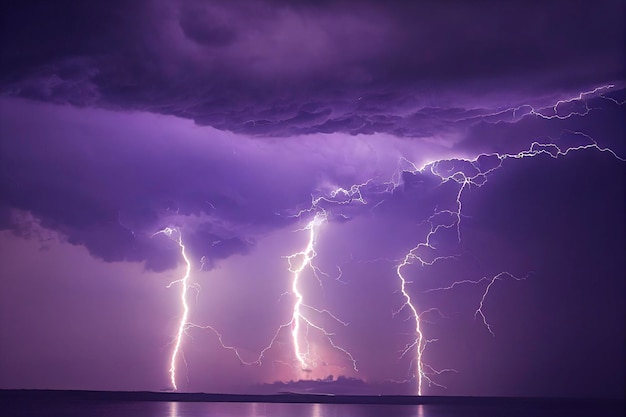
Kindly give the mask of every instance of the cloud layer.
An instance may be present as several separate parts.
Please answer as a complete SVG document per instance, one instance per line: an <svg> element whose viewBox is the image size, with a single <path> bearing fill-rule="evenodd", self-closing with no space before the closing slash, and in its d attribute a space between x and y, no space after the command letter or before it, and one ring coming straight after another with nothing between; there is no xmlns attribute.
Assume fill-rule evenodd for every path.
<svg viewBox="0 0 626 417"><path fill-rule="evenodd" d="M341 377L333 390L416 392L416 318L406 303L410 295L424 331L424 389L427 394L555 396L623 396L624 341L623 260L626 83L623 77L623 2L606 0L573 6L570 2L508 4L492 1L468 2L280 1L156 1L126 2L24 1L2 8L2 47L0 51L0 286L0 387L158 390L168 386L169 344L181 320L180 284L166 285L181 278L186 266L177 242L157 233L167 227L179 229L191 266L190 319L199 326L187 329L183 343L188 380L178 374L183 390L238 392L271 387L332 387L327 376ZM299 277L314 367L302 371L293 352L294 265L304 257L310 222L316 214L325 216L314 245L315 261ZM360 370L356 373L349 356L337 346L351 352Z"/></svg>
<svg viewBox="0 0 626 417"><path fill-rule="evenodd" d="M286 136L311 133L390 133L401 136L422 137L444 129L457 120L525 104L539 106L567 94L622 79L624 60L622 44L623 3L609 0L574 7L567 2L511 4L489 1L481 2L480 7L459 2L396 2L381 4L374 2L218 2L164 0L90 7L72 2L58 2L53 6L32 1L6 11L4 25L9 41L2 50L4 92L47 101L128 109L139 109L182 117L222 130L264 136Z"/></svg>

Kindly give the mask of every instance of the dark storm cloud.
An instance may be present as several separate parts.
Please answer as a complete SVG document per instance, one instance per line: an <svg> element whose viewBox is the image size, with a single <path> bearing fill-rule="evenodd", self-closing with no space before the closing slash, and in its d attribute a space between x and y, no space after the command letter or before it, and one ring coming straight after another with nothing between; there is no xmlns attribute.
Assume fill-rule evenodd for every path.
<svg viewBox="0 0 626 417"><path fill-rule="evenodd" d="M160 0L156 2L89 2L21 2L6 8L3 13L2 84L7 93L49 101L153 111L183 117L224 130L255 135L283 136L320 132L374 133L385 132L406 136L425 136L440 128L441 122L465 114L481 113L527 103L537 91L552 97L622 78L624 68L623 41L623 2L607 0L593 3L549 2L369 2L284 2L280 1L230 2ZM492 97L485 109L476 101L479 97Z"/></svg>
<svg viewBox="0 0 626 417"><path fill-rule="evenodd" d="M596 142L623 155L622 137L624 110L607 94L605 98L596 96L586 100L581 110L594 109L586 115L566 118L516 117L510 112L495 116L495 123L474 118L476 113L457 108L424 108L416 123L435 145L414 140L408 142L388 137L308 136L276 141L251 141L240 136L192 126L188 123L142 114L138 115L37 105L19 100L4 100L2 108L1 189L3 197L2 226L24 234L24 226L16 221L12 208L33 214L46 227L63 233L72 244L84 245L95 255L107 261L145 261L149 269L164 270L180 261L177 245L150 236L164 226L181 226L194 259L205 257L207 268L235 253L246 254L264 232L292 223L298 211L310 208L311 198L322 197L317 206L332 212L331 221L345 221L376 210L396 210L425 221L435 207L455 209L453 182L439 188L440 179L429 172L415 172L416 165L398 163L401 156L419 165L442 155L474 157L480 152L514 153L529 149L531 141L552 142L564 148ZM432 168L440 175L459 171L474 177L477 168L459 160L438 163ZM333 111L316 103L294 118L292 128ZM347 191L328 199L333 189L361 183L358 195ZM497 166L497 157L479 159L478 165L484 172ZM419 190L419 201L403 196L401 190ZM395 198L379 206L391 197L392 181L403 186L393 192ZM328 122L328 132L342 130ZM462 129L465 133L462 139L454 134ZM451 147L446 152L438 143ZM342 123L355 123L352 118Z"/></svg>
<svg viewBox="0 0 626 417"><path fill-rule="evenodd" d="M12 277L15 259L30 256L52 236L62 236L60 263L78 258L103 270L97 284L106 287L108 273L116 274L120 290L129 277L152 273L139 270L166 271L183 262L178 243L157 231L178 226L197 281L212 279L204 302L195 302L192 313L212 324L253 359L290 315L288 295L293 271L283 256L303 249L307 232L291 233L325 209L328 216L316 243L318 279L304 273L301 285L312 308L328 306L350 325L337 331L337 342L354 352L361 370L358 376L372 384L386 379L411 378L411 352L399 361L398 353L416 334L408 309L392 315L403 304L397 266L416 244L427 242L412 254L429 263L437 256L454 257L426 268L415 258L404 269L408 290L423 318L424 334L434 342L424 352L435 369L459 368L461 377L437 374L452 390L429 387L428 393L474 395L622 395L623 380L607 371L623 363L623 341L609 343L623 329L623 195L624 163L612 154L592 149L555 160L548 155L519 159L485 155L470 163L480 152L512 154L529 149L533 141L555 143L564 148L596 142L624 157L624 107L623 2L604 0L591 3L475 1L235 1L165 0L126 2L41 1L3 2L0 57L0 224L6 252L3 273ZM245 377L231 351L222 351L217 369L199 343L188 350L190 389L202 389L231 380L240 387L256 380ZM533 272L533 280L497 282L493 287L510 298L489 297L486 311L499 337L494 340L479 320L471 323L484 286L425 292L462 280L493 276L505 270L518 277ZM44 306L50 288L61 278L87 285L90 268L73 276L53 262L32 279ZM290 369L284 375L276 364L293 354L281 339L259 371L269 380L319 376ZM341 357L313 371L321 374L352 372ZM457 202L460 183L441 179L453 174L476 177ZM46 306L52 312L69 303L62 285ZM324 389L330 380L281 384L285 388ZM18 307L1 316L21 316L30 306L0 290ZM359 379L335 381L335 389L364 389ZM178 296L166 294L168 315L178 314ZM575 100L579 93L612 83L617 84ZM98 296L118 303L118 290L105 295ZM415 393L409 383L390 390ZM205 341L217 345L213 334L205 333ZM163 304L155 299L151 306L161 312ZM480 176L503 163L497 173ZM165 283L175 272L162 273ZM597 366L579 367L592 359ZM16 341L10 351L22 352ZM544 147L554 157L555 146ZM22 255L19 244L31 248ZM27 267L20 276L32 277Z"/></svg>
<svg viewBox="0 0 626 417"><path fill-rule="evenodd" d="M33 215L46 228L60 232L70 243L87 247L92 254L106 261L145 261L148 269L164 270L181 261L178 245L153 234L164 227L180 227L193 259L204 257L206 268L233 254L245 254L255 245L256 239L269 231L294 223L299 210L309 208L313 195L323 195L338 186L349 186L375 175L388 180L403 145L394 138L363 140L350 137L321 137L296 138L277 147L270 142L254 141L208 128L195 126L189 121L141 113L128 115L109 111L79 109L5 98L0 103L0 159L1 227L24 235L29 230L23 216ZM385 188L374 182L363 189L364 196L374 204L382 200ZM341 216L348 218L363 211L363 207L328 203ZM421 149L425 151L436 146L425 144ZM356 197L345 196L345 202Z"/></svg>
<svg viewBox="0 0 626 417"><path fill-rule="evenodd" d="M284 196L277 190L257 189L258 161L248 155L243 163L234 156L224 138L212 138L214 143L177 138L184 130L168 129L167 122L150 121L159 128L129 124L130 119L117 119L116 114L67 112L67 108L43 108L19 102L2 103L2 173L0 181L3 211L3 227L22 231L21 214L11 213L11 208L36 216L44 227L61 232L70 243L84 245L96 256L106 261L147 261L147 268L160 270L174 266L181 259L178 248L150 236L164 226L181 226L191 243L190 250L196 257L207 256L209 262L227 257L233 253L245 253L253 243L247 237L268 226L284 224L285 220L272 211L293 204L292 198L302 201L308 197L307 193ZM262 195L267 201L267 206L256 206ZM226 183L215 179L222 176L228 176ZM244 176L241 169L251 169Z"/></svg>
<svg viewBox="0 0 626 417"><path fill-rule="evenodd" d="M227 46L237 40L237 32L232 29L225 18L211 13L198 3L193 2L188 5L181 8L179 21L180 27L186 37L202 46Z"/></svg>

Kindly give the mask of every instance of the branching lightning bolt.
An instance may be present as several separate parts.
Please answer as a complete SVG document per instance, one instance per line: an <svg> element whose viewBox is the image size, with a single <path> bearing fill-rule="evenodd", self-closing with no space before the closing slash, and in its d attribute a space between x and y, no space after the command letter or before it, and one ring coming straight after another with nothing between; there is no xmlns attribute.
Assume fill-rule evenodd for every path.
<svg viewBox="0 0 626 417"><path fill-rule="evenodd" d="M345 355L350 361L354 370L358 372L356 360L348 350L336 344L333 339L334 334L328 331L322 326L317 324L306 314L307 310L320 314L324 314L343 326L349 325L340 319L327 309L319 309L304 303L305 298L300 287L303 272L308 268L312 271L316 279L321 283L320 273L324 275L312 262L317 255L315 248L316 241L320 226L327 222L327 213L322 210L316 212L313 218L301 231L308 231L308 238L306 246L303 250L286 256L288 263L288 271L292 274L291 287L291 293L295 298L291 319L280 326L276 331L268 346L262 350L257 361L260 364L263 357L268 350L273 347L283 329L291 326L291 338L294 355L299 366L304 371L309 371L317 366L317 362L314 357L308 340L309 330L314 329L324 335L331 346ZM300 211L299 216L313 209Z"/></svg>
<svg viewBox="0 0 626 417"><path fill-rule="evenodd" d="M183 277L170 283L167 287L169 288L176 283L180 283L182 288L180 298L183 310L174 342L174 347L171 355L169 373L172 386L175 391L178 390L176 379L176 365L179 355L182 351L181 345L183 335L188 324L189 308L187 300L187 293L190 286L188 282L191 272L191 263L185 251L185 247L182 240L182 235L180 230L167 227L166 228L154 234L163 234L177 242L180 248L181 254L185 263L185 272ZM172 237L175 233L178 237Z"/></svg>
<svg viewBox="0 0 626 417"><path fill-rule="evenodd" d="M303 308L308 308L319 313L325 313L344 326L348 324L340 320L328 310L320 310L304 304L304 298L299 288L302 273L307 267L312 269L318 279L316 269L311 262L316 256L315 246L318 230L322 223L326 222L327 218L325 212L318 212L303 230L309 230L309 237L306 248L302 251L288 256L289 270L293 275L292 286L292 292L296 298L291 321L292 330L291 331L294 353L302 369L309 369L315 366L315 361L311 358L310 347L306 338L302 336L302 327L303 325L312 327L322 332L328 339L331 345L348 356L352 363L355 371L357 370L356 362L353 356L345 349L335 344L331 338L332 334L328 332L322 327L313 323L303 312ZM303 348L301 343L302 338L307 348ZM302 262L296 262L299 257Z"/></svg>
<svg viewBox="0 0 626 417"><path fill-rule="evenodd" d="M181 231L177 228L167 227L151 235L163 234L177 243L180 249L181 255L185 263L185 272L182 278L173 281L168 284L167 288L180 283L182 287L180 297L180 304L182 307L182 313L177 330L176 335L173 341L174 347L171 354L169 372L171 385L174 391L178 391L178 386L176 382L176 366L180 356L186 365L182 345L183 336L187 334L187 329L196 328L212 331L216 336L222 348L232 351L242 364L251 365L259 361L248 362L244 360L236 347L228 345L224 342L223 335L212 326L195 324L189 321L189 315L190 309L187 298L189 289L194 289L199 292L200 288L198 284L192 284L189 282L191 274L191 262L187 255L183 241ZM201 267L204 265L205 259L204 256L201 260Z"/></svg>
<svg viewBox="0 0 626 417"><path fill-rule="evenodd" d="M415 359L417 368L418 384L417 394L422 395L422 374L424 376L422 356L423 351L426 345L421 329L420 315L412 301L410 294L407 291L407 281L401 272L402 268L410 263L410 259L413 255L409 252L401 263L397 266L396 271L401 283L401 292L405 300L404 304L401 307L394 315L406 308L410 310L411 315L415 321L415 333L416 337L415 341L406 345L401 354L401 358L414 347L416 350L416 357Z"/></svg>
<svg viewBox="0 0 626 417"><path fill-rule="evenodd" d="M462 196L465 189L470 186L480 187L486 183L488 175L500 168L506 159L520 159L542 155L547 155L553 158L561 157L575 151L592 150L609 153L618 160L626 161L609 148L603 148L593 139L584 133L567 131L572 134L584 136L590 143L563 149L553 143L545 143L533 141L528 149L515 154L486 153L479 155L472 159L458 158L430 162L419 168L406 159L403 163L412 167L408 172L423 172L427 170L441 180L441 184L454 180L459 186L456 198L456 210L446 210L436 211L427 221L432 225L424 241L413 247L396 267L396 272L400 282L400 289L405 301L396 314L407 308L415 324L415 340L411 343L407 344L401 353L402 358L413 348L416 352L414 360L416 364L417 394L422 395L424 380L430 384L434 383L425 372L426 367L435 375L448 370L436 371L422 361L425 346L433 340L425 340L421 327L420 316L407 289L408 281L402 273L402 268L416 261L422 266L429 266L440 260L451 258L451 256L439 256L430 261L425 260L420 253L421 248L437 249L431 244L431 239L439 230L456 227L458 241L461 241ZM558 109L561 105L578 101L584 101L586 97L595 95L621 106L626 104L603 95L615 85L605 85L583 93L571 99L560 100L551 106L538 109L530 108L530 112L523 116L534 116L546 119L566 119L573 116L585 116L592 110L585 101L583 111L572 111L565 115L558 115ZM483 311L484 304L489 293L495 282L506 277L516 280L523 280L504 270L490 279L484 277L477 281L467 280L457 281L446 287L432 289L426 292L451 289L462 284L478 284L484 281L488 281L474 315L480 319L491 335L496 336ZM480 158L497 158L497 163L491 168L481 169ZM459 163L462 168L449 171L439 169L442 162ZM438 221L436 217L446 215L453 220ZM513 110L513 116L522 107L503 111L498 114ZM393 189L400 185L399 180L393 182ZM553 115L546 114L547 107L552 109ZM496 115L492 114L483 117Z"/></svg>
<svg viewBox="0 0 626 417"><path fill-rule="evenodd" d="M553 119L565 120L573 116L585 116L595 109L587 104L587 99L596 97L613 103L619 106L626 104L626 101L621 101L606 95L617 86L613 84L606 84L578 94L572 97L561 99L551 104L541 107L537 107L530 104L523 104L516 107L507 108L490 113L480 114L465 118L454 120L460 122L476 119L481 119L485 120L491 118L499 119L505 115L510 114L512 118L508 121L516 122L527 116L533 116L548 120ZM567 114L559 114L559 108L564 106L577 104L580 103L582 107L577 110L572 108Z"/></svg>
<svg viewBox="0 0 626 417"><path fill-rule="evenodd" d="M454 158L431 161L420 167L403 157L398 164L398 169L389 182L376 184L374 178L345 188L339 187L324 196L312 197L311 203L307 208L299 210L293 217L314 216L300 231L308 231L308 239L305 248L286 257L291 278L290 294L294 297L293 311L289 320L277 328L269 343L259 354L257 359L251 362L244 361L235 347L226 345L220 333L211 326L201 326L188 322L189 308L187 301L188 289L194 287L189 284L191 264L186 254L180 231L169 227L159 231L177 242L186 265L186 271L183 277L169 284L182 283L181 297L182 313L172 353L169 372L172 385L176 391L176 364L182 353L182 336L189 327L213 330L223 348L234 351L241 363L261 365L265 354L274 346L285 329L289 328L293 353L300 370L309 371L317 366L317 360L309 341L310 331L316 331L322 334L333 348L343 353L351 362L354 370L358 371L355 359L350 352L333 341L333 334L311 319L310 314L326 315L343 326L348 325L328 310L308 305L302 289L303 274L308 270L322 283L321 275L326 276L313 262L316 256L316 242L322 225L328 222L329 214L347 217L343 214L331 212L326 206L367 205L365 190L372 192L374 186L379 194L391 195L401 184L402 172L430 174L439 180L439 186L456 183L455 208L435 209L425 222L430 226L424 238L401 257L394 261L395 275L399 282L399 291L403 298L401 306L393 315L406 311L413 324L414 339L405 345L400 354L400 358L414 354L410 362L411 378L417 381L417 395L422 395L425 384L441 386L430 378L445 372L457 372L452 369L437 370L424 362L423 357L427 346L437 340L426 339L422 327L422 315L438 309L419 311L409 289L411 282L407 279L405 268L413 264L427 268L437 262L457 258L455 254L440 254L434 242L437 234L447 230L455 230L458 243L462 241L463 195L468 188L484 186L491 174L500 168L507 159L515 160L542 155L558 158L575 151L590 150L605 152L622 161L626 161L609 148L601 147L593 138L582 132L566 131L571 134L585 137L587 144L563 148L552 142L533 141L527 149L517 153L483 153L473 158ZM537 117L545 119L565 119L575 116L584 116L594 110L585 101L590 97L599 97L621 106L625 104L604 95L615 86L607 84L569 99L560 100L550 106L539 108L525 105L477 117L487 118L512 112L514 121L524 117ZM484 312L484 306L491 290L496 282L505 279L524 280L504 270L491 278L485 277L475 280L458 280L447 286L427 290L422 293L455 289L461 285L478 285L487 282L474 314L491 335L495 333ZM564 115L559 113L561 106L583 101L583 108L574 109ZM384 198L373 206L372 211L383 202Z"/></svg>
<svg viewBox="0 0 626 417"><path fill-rule="evenodd" d="M290 320L279 327L267 347L263 349L254 361L245 361L236 347L228 345L224 342L223 335L212 326L195 324L189 321L188 289L192 288L199 290L197 284L190 284L191 262L187 255L180 230L176 228L167 227L152 235L162 234L175 241L178 245L186 266L184 276L168 284L168 289L175 284L181 284L180 302L182 309L182 313L173 343L174 345L171 356L169 372L171 384L174 390L178 390L177 377L177 363L182 356L184 362L182 340L188 329L194 328L208 330L215 334L221 346L225 349L233 351L241 363L247 365L261 365L264 355L276 342L283 328L291 327L291 336L295 358L302 370L308 371L316 366L316 361L308 341L309 329L314 329L320 332L325 336L332 347L347 356L352 364L353 370L358 371L355 359L350 352L333 341L334 334L314 322L306 311L328 316L336 322L344 326L349 325L340 319L327 309L319 309L304 303L304 296L300 289L302 274L307 268L311 269L315 277L321 282L320 274L326 275L311 263L316 256L315 245L318 232L321 225L327 221L327 214L323 210L317 212L309 223L302 230L308 231L308 240L305 249L285 257L288 262L288 270L292 275L291 292L295 298L292 316Z"/></svg>
<svg viewBox="0 0 626 417"><path fill-rule="evenodd" d="M316 230L325 217L316 215L313 220L304 228L309 230L309 239L306 247L304 251L293 254L287 257L289 264L289 271L293 274L292 287L292 292L296 298L293 310L292 323L292 331L291 331L293 343L294 353L302 369L307 369L311 367L309 360L308 348L307 352L303 352L300 343L302 320L307 324L302 313L303 296L299 289L299 285L301 274L306 267L311 265L311 261L316 255L314 247ZM303 257L300 265L294 268L293 261L298 256Z"/></svg>

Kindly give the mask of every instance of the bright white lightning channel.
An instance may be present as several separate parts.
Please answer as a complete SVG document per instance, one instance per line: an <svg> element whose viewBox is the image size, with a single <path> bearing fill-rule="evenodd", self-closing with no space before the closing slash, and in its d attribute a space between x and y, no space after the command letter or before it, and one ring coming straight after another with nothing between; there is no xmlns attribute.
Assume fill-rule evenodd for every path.
<svg viewBox="0 0 626 417"><path fill-rule="evenodd" d="M182 240L182 235L179 229L168 227L152 235L163 234L177 242L180 248L181 254L185 262L185 273L183 277L168 284L167 288L170 288L173 284L180 283L182 287L180 296L181 304L183 308L183 312L179 324L174 344L174 348L171 355L169 373L172 386L176 392L178 388L176 381L176 365L178 358L181 353L181 345L183 335L188 324L189 308L187 300L187 293L190 286L188 282L191 271L191 263L185 252L185 247ZM176 233L176 237L172 236Z"/></svg>
<svg viewBox="0 0 626 417"><path fill-rule="evenodd" d="M301 274L306 267L311 265L311 261L317 255L314 248L316 233L317 229L321 223L325 221L325 217L316 214L314 218L305 228L309 233L309 237L307 245L304 251L293 254L288 257L289 267L289 271L293 273L292 285L291 289L296 299L293 309L291 334L293 343L294 353L302 369L309 369L312 365L309 359L309 352L303 352L300 343L300 331L304 318L301 311L303 302L303 296L299 289L299 286ZM293 261L295 257L301 257L302 259L299 265L294 268Z"/></svg>
<svg viewBox="0 0 626 417"><path fill-rule="evenodd" d="M293 309L291 324L291 333L294 353L300 366L304 371L315 367L315 362L312 358L309 344L305 334L302 334L304 326L310 326L320 331L326 336L333 347L341 351L349 357L353 364L354 369L357 370L355 360L349 352L342 348L334 344L331 338L332 334L328 332L322 327L313 323L303 312L303 308L311 309L319 313L326 313L334 319L344 325L348 324L343 322L326 310L318 310L304 303L304 297L299 287L302 273L306 268L310 268L315 273L316 270L312 263L317 254L315 250L316 237L320 226L327 221L327 216L325 212L318 212L310 222L303 229L309 231L309 238L306 246L304 250L288 256L289 270L293 275L291 290L296 299Z"/></svg>
<svg viewBox="0 0 626 417"><path fill-rule="evenodd" d="M182 313L179 323L170 360L169 374L173 390L178 391L177 378L177 363L180 358L184 359L182 348L182 340L188 329L193 328L209 330L215 333L221 346L225 349L233 351L241 363L245 365L261 365L264 355L275 343L281 330L290 326L294 354L301 369L307 372L318 365L312 352L308 339L309 327L317 330L323 334L331 346L348 357L354 370L358 371L356 361L349 351L335 343L332 339L333 334L314 322L304 310L322 315L326 315L343 326L349 325L337 317L328 310L316 308L304 302L304 296L300 289L302 274L309 267L317 279L321 281L318 275L318 269L311 263L317 254L315 250L316 239L320 228L327 220L327 216L324 210L316 213L314 217L302 230L308 231L308 237L307 244L304 250L286 256L289 265L288 270L292 273L291 292L295 298L293 312L290 321L280 326L277 330L269 345L261 351L257 359L252 361L247 361L243 359L237 348L225 344L222 335L216 329L209 325L200 325L189 322L188 290L197 286L189 283L191 272L191 262L186 253L181 231L177 228L166 227L152 235L163 234L177 243L185 263L185 271L184 276L168 284L167 289L176 284L181 284L180 303L182 307Z"/></svg>
<svg viewBox="0 0 626 417"><path fill-rule="evenodd" d="M260 364L266 352L273 347L283 329L290 327L293 353L301 370L308 371L314 369L317 365L316 357L312 351L308 338L310 328L315 329L325 336L332 348L343 353L350 361L354 370L358 372L356 360L348 350L336 344L333 340L334 334L314 322L305 311L327 316L336 322L344 326L349 325L340 319L327 309L319 309L306 303L301 288L302 274L309 268L321 285L321 278L317 272L326 275L313 265L313 261L317 254L315 250L316 241L320 227L328 221L327 214L324 210L317 211L312 219L299 231L308 231L308 238L306 246L303 250L284 257L288 260L288 271L292 274L291 287L290 293L295 297L295 301L290 320L279 326L270 342L261 352L258 358L254 363ZM315 209L313 205L311 209L301 211L296 217Z"/></svg>
<svg viewBox="0 0 626 417"><path fill-rule="evenodd" d="M291 326L291 335L294 354L301 369L310 370L317 365L312 353L308 338L308 331L309 327L316 329L324 335L332 347L347 356L351 362L354 370L358 371L356 361L350 352L336 344L332 339L333 334L320 325L315 324L304 312L305 309L321 314L325 314L345 327L349 324L338 318L327 309L321 310L304 303L304 296L300 289L302 274L308 267L321 284L317 269L312 262L317 255L315 248L316 241L320 226L327 222L327 214L324 210L316 212L312 220L302 229L308 231L308 240L305 249L287 256L289 270L292 274L291 291L296 300L294 304L291 321L280 327Z"/></svg>

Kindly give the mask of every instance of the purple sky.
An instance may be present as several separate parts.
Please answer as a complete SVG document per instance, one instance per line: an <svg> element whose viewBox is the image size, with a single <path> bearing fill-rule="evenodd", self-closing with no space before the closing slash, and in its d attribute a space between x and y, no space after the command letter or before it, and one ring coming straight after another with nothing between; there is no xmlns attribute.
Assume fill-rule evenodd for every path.
<svg viewBox="0 0 626 417"><path fill-rule="evenodd" d="M623 396L625 361L625 111L624 2L603 0L574 6L568 1L529 2L401 1L181 1L9 1L2 4L0 77L0 388L139 390L172 389L170 364L183 314L182 289L186 265L176 238L180 237L191 266L186 297L189 313L176 362L175 380L180 391L231 392L296 391L417 394L452 395ZM292 334L299 292L302 299L297 353ZM313 245L308 250L311 222L316 219ZM297 271L314 254L311 265Z"/></svg>

